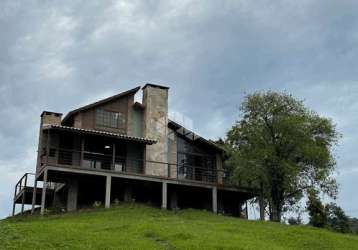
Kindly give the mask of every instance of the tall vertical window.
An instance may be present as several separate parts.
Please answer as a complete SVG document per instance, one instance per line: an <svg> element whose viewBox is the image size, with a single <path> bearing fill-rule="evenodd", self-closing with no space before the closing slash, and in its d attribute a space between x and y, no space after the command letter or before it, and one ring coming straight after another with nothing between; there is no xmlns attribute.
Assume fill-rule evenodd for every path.
<svg viewBox="0 0 358 250"><path fill-rule="evenodd" d="M119 112L106 111L106 110L101 109L97 109L96 112L96 126L102 127L115 128L124 128L125 126L125 118L123 114Z"/></svg>

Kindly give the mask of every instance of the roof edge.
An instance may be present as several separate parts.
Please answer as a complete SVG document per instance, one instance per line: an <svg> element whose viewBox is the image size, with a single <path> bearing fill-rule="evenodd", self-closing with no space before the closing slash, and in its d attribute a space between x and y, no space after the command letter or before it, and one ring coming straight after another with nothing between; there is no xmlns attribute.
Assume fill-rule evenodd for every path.
<svg viewBox="0 0 358 250"><path fill-rule="evenodd" d="M141 87L139 85L138 87L131 89L127 91L123 92L120 93L95 102L91 103L87 105L83 106L71 111L63 118L62 123L66 122L67 120L75 114L79 112L84 111L97 106L108 102L113 100L117 98L123 97L132 94L134 94L139 91Z"/></svg>
<svg viewBox="0 0 358 250"><path fill-rule="evenodd" d="M130 135L116 133L98 130L90 129L86 129L74 127L63 126L61 125L47 124L42 127L43 130L54 129L64 130L76 132L81 132L90 134L101 135L119 138L120 139L125 139L139 142L143 142L150 145L157 143L157 140L143 137L129 136Z"/></svg>
<svg viewBox="0 0 358 250"><path fill-rule="evenodd" d="M224 152L224 149L222 148L218 145L212 141L204 138L201 136L188 129L176 122L172 120L168 119L168 125L171 124L179 128L183 128L187 131L193 134L197 137L195 140L200 140L210 146L214 148L218 151L220 152Z"/></svg>
<svg viewBox="0 0 358 250"><path fill-rule="evenodd" d="M147 83L141 88L144 89L147 87L151 87L163 89L169 89L169 87L161 85L151 83Z"/></svg>

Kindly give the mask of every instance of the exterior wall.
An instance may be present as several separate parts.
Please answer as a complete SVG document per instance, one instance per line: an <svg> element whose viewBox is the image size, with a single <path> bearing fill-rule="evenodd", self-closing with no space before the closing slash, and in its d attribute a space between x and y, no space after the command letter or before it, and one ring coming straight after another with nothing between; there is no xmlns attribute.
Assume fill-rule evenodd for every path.
<svg viewBox="0 0 358 250"><path fill-rule="evenodd" d="M126 134L130 136L134 135L133 134L133 109L134 99L134 95L130 95L132 96L127 96L127 100L126 105L127 103L126 121Z"/></svg>
<svg viewBox="0 0 358 250"><path fill-rule="evenodd" d="M132 114L134 98L134 94L129 96L125 96L116 100L109 102L91 109L80 112L74 116L74 127L86 129L91 129L100 130L117 133L131 135L132 133ZM119 112L123 114L125 117L126 122L124 128L116 128L100 127L96 126L96 109L103 109L107 111Z"/></svg>
<svg viewBox="0 0 358 250"><path fill-rule="evenodd" d="M177 176L177 135L175 131L169 128L168 131L168 160L170 167L170 178L176 178Z"/></svg>
<svg viewBox="0 0 358 250"><path fill-rule="evenodd" d="M137 109L133 109L132 114L132 136L141 137L143 137L143 115L144 115L142 110Z"/></svg>
<svg viewBox="0 0 358 250"><path fill-rule="evenodd" d="M81 128L82 128L82 113L80 113L74 117L74 127Z"/></svg>
<svg viewBox="0 0 358 250"><path fill-rule="evenodd" d="M41 126L50 125L61 125L61 122L62 114L50 112L46 112L45 110L41 116Z"/></svg>
<svg viewBox="0 0 358 250"><path fill-rule="evenodd" d="M156 144L146 146L146 155L145 159L148 161L161 162L168 162L168 157L167 153L168 149L167 143L168 119L168 88L163 88L150 86L146 86L143 90L143 102L142 102L145 107L144 118L143 135L147 138L158 140ZM158 164L146 162L146 174L153 175L164 176L168 175L167 165L163 164Z"/></svg>

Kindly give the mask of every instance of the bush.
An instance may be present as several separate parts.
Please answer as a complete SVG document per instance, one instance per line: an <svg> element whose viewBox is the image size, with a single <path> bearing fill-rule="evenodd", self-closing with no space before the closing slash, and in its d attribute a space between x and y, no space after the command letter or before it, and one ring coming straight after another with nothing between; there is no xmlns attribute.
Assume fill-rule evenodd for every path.
<svg viewBox="0 0 358 250"><path fill-rule="evenodd" d="M299 215L297 218L291 217L288 219L288 223L291 225L300 225L302 224L302 220Z"/></svg>

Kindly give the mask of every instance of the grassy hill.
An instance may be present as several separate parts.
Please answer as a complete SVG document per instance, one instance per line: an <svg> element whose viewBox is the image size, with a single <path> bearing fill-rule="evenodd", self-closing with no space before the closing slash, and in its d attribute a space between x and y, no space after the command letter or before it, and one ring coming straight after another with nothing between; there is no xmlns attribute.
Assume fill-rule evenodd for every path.
<svg viewBox="0 0 358 250"><path fill-rule="evenodd" d="M19 217L0 221L0 249L358 249L358 236L345 235L317 229L305 226L289 226L267 222L251 221L211 214L205 211L187 210L177 212L165 211L141 205L125 204L108 210L100 209L69 214L40 217Z"/></svg>

